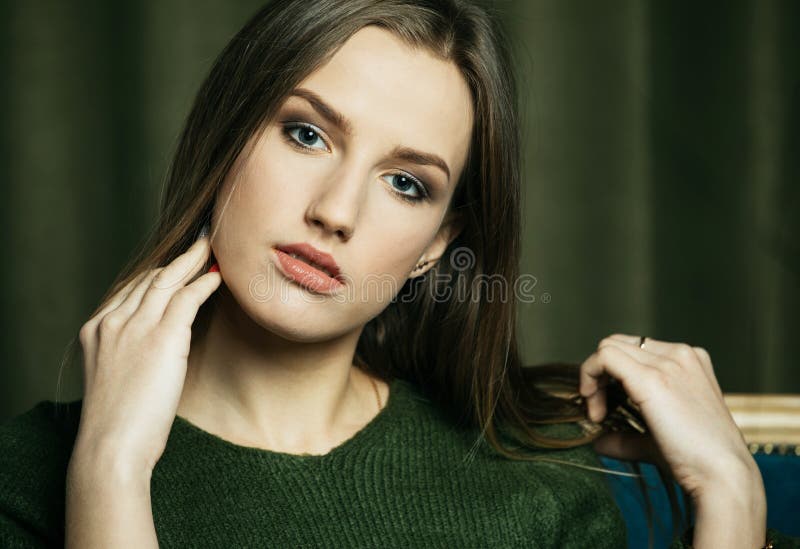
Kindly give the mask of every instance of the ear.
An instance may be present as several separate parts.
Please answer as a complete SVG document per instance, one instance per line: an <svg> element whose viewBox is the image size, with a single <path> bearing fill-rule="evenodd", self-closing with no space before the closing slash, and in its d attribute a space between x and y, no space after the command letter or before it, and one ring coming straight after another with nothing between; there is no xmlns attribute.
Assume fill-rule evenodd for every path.
<svg viewBox="0 0 800 549"><path fill-rule="evenodd" d="M463 215L450 209L446 215L436 235L423 253L418 263L426 262L423 266L412 271L411 276L413 278L423 274L433 267L442 256L450 243L460 234L463 229L464 225Z"/></svg>

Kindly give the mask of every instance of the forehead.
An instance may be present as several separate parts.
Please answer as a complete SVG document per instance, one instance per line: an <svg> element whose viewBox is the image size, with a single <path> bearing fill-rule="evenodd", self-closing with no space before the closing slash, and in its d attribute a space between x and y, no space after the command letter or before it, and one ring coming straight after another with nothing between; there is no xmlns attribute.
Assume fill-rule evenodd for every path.
<svg viewBox="0 0 800 549"><path fill-rule="evenodd" d="M454 63L437 59L425 50L414 50L389 32L376 26L367 26L352 35L327 63L308 76L297 86L312 90L349 119L353 126L353 137L386 142L387 146L402 145L424 150L442 156L456 173L463 167L471 135L473 119L470 91L458 68ZM292 98L292 102L304 103L304 99Z"/></svg>

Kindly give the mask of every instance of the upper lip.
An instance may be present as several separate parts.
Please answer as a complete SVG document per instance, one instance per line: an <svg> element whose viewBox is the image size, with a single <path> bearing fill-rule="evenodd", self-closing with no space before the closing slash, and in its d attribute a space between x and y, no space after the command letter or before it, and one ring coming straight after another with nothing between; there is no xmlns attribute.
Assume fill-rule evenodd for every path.
<svg viewBox="0 0 800 549"><path fill-rule="evenodd" d="M288 254L294 253L322 266L335 278L340 274L340 270L332 255L316 248L308 243L303 242L276 246L276 248Z"/></svg>

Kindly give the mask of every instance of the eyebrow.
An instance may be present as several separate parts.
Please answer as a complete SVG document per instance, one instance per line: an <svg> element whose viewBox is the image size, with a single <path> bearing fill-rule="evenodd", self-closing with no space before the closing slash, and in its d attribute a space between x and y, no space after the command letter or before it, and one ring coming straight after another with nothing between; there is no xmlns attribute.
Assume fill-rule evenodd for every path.
<svg viewBox="0 0 800 549"><path fill-rule="evenodd" d="M307 88L295 88L289 95L289 97L295 96L305 99L317 113L334 125L347 136L353 135L353 124L341 113L324 101L318 94ZM390 153L390 157L420 165L429 165L437 167L445 173L449 182L451 175L447 163L438 155L421 151L409 147L397 145Z"/></svg>

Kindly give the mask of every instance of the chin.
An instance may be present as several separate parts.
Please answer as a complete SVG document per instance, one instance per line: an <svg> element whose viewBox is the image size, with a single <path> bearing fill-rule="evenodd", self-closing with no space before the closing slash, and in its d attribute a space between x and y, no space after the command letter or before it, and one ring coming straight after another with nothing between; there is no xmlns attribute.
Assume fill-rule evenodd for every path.
<svg viewBox="0 0 800 549"><path fill-rule="evenodd" d="M241 313L244 322L260 328L288 341L299 342L318 342L335 338L362 327L368 319L361 322L351 316L355 311L349 310L344 303L335 303L325 296L315 295L302 288L293 285L284 287L268 298L252 295L248 288L229 288L235 306Z"/></svg>

